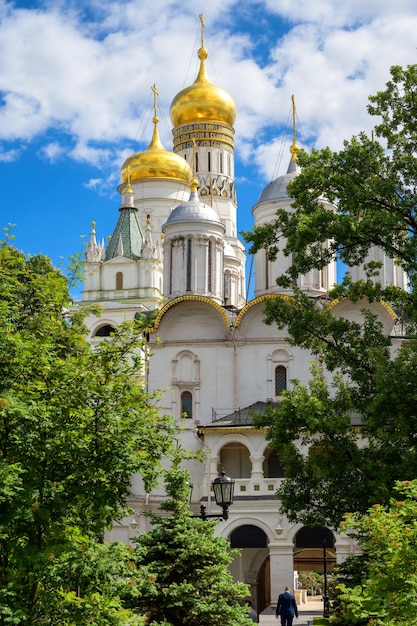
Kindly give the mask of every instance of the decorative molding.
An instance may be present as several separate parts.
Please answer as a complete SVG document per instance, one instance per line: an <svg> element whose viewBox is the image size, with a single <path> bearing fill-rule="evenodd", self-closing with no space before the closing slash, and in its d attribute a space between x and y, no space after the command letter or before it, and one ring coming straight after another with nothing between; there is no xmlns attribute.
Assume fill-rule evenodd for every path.
<svg viewBox="0 0 417 626"><path fill-rule="evenodd" d="M238 327L246 313L254 306L260 303L269 299L281 298L286 300L294 298L288 295L282 294L265 294L254 299L247 303L239 313L235 321L234 326Z"/></svg>
<svg viewBox="0 0 417 626"><path fill-rule="evenodd" d="M221 316L223 320L226 327L229 328L230 326L230 321L228 316L225 310L217 303L208 297L204 296L188 295L190 296L182 296L175 298L170 301L161 309L156 318L153 327L149 329L151 332L155 332L158 328L165 313L172 307L180 303L185 302L201 302L209 305L217 311Z"/></svg>
<svg viewBox="0 0 417 626"><path fill-rule="evenodd" d="M395 321L399 318L393 309L386 301L380 300L375 300L376 303L380 305L387 311L391 318ZM349 298L347 298L341 297L336 299L329 303L326 307L327 310L331 310L333 308L337 305L343 302L352 302L347 299Z"/></svg>

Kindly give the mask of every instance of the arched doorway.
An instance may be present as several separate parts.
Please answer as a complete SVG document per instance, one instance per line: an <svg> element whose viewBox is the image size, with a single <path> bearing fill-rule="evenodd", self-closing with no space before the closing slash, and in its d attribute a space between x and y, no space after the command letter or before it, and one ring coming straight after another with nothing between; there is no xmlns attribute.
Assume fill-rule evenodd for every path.
<svg viewBox="0 0 417 626"><path fill-rule="evenodd" d="M320 594L323 599L323 614L327 617L329 609L328 575L333 569L336 562L335 543L335 539L333 534L327 527L314 527L306 526L299 530L295 538L294 553L294 568L299 574L299 582L307 595L309 591L314 595Z"/></svg>
<svg viewBox="0 0 417 626"><path fill-rule="evenodd" d="M295 539L294 552L294 570L301 571L314 571L323 572L324 568L324 558L326 558L326 567L327 571L331 571L336 562L335 541L333 533L327 527L319 527L305 526L297 532Z"/></svg>
<svg viewBox="0 0 417 626"><path fill-rule="evenodd" d="M255 603L255 607L258 613L262 612L270 603L270 575L268 541L267 536L262 529L254 525L247 524L236 528L231 534L230 539L231 547L240 549L241 553L232 563L231 570L235 580L240 580L250 585L252 599Z"/></svg>
<svg viewBox="0 0 417 626"><path fill-rule="evenodd" d="M269 555L264 561L258 573L257 582L257 602L258 612L261 613L265 608L270 606L271 600L270 570L270 560Z"/></svg>

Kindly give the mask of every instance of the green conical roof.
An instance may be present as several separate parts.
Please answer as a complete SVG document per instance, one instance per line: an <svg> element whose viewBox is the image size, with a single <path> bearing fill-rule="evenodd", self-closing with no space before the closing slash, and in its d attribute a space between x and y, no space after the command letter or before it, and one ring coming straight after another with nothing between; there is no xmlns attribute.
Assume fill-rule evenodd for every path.
<svg viewBox="0 0 417 626"><path fill-rule="evenodd" d="M143 237L137 217L137 209L133 207L121 207L119 219L106 251L105 261L121 256L134 260L140 259L143 242Z"/></svg>

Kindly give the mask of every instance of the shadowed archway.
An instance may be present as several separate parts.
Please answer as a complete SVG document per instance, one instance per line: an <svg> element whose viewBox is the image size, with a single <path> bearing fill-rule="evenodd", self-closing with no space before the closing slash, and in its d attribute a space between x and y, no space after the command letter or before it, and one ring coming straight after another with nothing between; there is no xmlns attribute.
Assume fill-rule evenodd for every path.
<svg viewBox="0 0 417 626"><path fill-rule="evenodd" d="M254 525L246 524L235 529L230 536L231 547L241 549L241 555L239 561L240 572L236 572L239 578L250 585L252 598L255 602L257 612L260 613L270 604L271 591L270 586L270 570L269 561L268 538L264 531L260 528Z"/></svg>

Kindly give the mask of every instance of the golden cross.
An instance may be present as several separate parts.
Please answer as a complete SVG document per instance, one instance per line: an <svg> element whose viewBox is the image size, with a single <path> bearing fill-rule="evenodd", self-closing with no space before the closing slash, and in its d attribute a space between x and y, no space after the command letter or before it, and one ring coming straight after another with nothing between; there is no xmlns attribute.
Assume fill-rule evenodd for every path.
<svg viewBox="0 0 417 626"><path fill-rule="evenodd" d="M296 110L295 99L294 95L291 96L292 102L292 107L293 127L293 136L294 144L296 141Z"/></svg>
<svg viewBox="0 0 417 626"><path fill-rule="evenodd" d="M201 14L199 16L201 24L201 47L204 48L204 31L205 25L204 20L204 16L205 15Z"/></svg>
<svg viewBox="0 0 417 626"><path fill-rule="evenodd" d="M158 90L157 92L156 84L154 84L151 88L154 94L154 115L156 118L157 114L157 97L159 94Z"/></svg>

